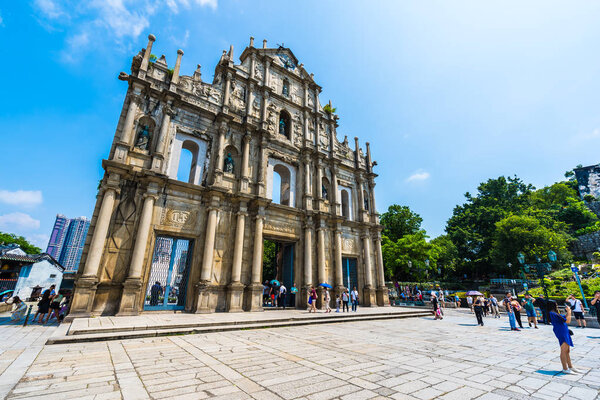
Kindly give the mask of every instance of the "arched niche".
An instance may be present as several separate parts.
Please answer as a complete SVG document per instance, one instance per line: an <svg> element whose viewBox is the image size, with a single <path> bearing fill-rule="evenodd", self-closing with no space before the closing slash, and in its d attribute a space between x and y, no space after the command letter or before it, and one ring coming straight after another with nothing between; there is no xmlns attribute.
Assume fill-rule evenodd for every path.
<svg viewBox="0 0 600 400"><path fill-rule="evenodd" d="M326 177L322 177L321 184L321 197L325 200L331 201L332 196L331 193L331 186L328 178Z"/></svg>
<svg viewBox="0 0 600 400"><path fill-rule="evenodd" d="M228 173L237 176L240 170L240 165L241 161L240 158L239 153L236 147L232 145L228 145L225 149L223 155L223 164L221 167L224 173Z"/></svg>
<svg viewBox="0 0 600 400"><path fill-rule="evenodd" d="M145 115L138 119L136 127L136 136L134 146L142 150L149 150L151 146L155 131L156 123L152 117Z"/></svg>
<svg viewBox="0 0 600 400"><path fill-rule="evenodd" d="M278 134L279 134L289 139L291 138L291 117L289 113L285 110L281 110L279 116L278 130Z"/></svg>

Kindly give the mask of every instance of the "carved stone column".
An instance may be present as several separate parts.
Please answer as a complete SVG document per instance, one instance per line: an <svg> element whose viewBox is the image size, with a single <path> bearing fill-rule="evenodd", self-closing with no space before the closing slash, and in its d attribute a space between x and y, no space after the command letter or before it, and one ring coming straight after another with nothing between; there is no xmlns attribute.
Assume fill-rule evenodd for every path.
<svg viewBox="0 0 600 400"><path fill-rule="evenodd" d="M313 245L312 247L313 229L313 221L312 217L308 216L306 222L304 226L304 271L304 287L303 298L304 304L301 300L300 304L304 305L308 298L308 294L311 286L313 284L312 273L312 253Z"/></svg>
<svg viewBox="0 0 600 400"><path fill-rule="evenodd" d="M248 131L243 138L242 162L241 173L241 184L240 190L245 193L247 193L250 191L249 182L250 178L249 177L249 158L251 138L251 135Z"/></svg>
<svg viewBox="0 0 600 400"><path fill-rule="evenodd" d="M148 43L146 48L144 54L140 67L139 72L138 74L140 78L145 78L150 56L151 56L151 52L153 44L153 43L156 39L157 38L153 35L151 33L148 37Z"/></svg>
<svg viewBox="0 0 600 400"><path fill-rule="evenodd" d="M324 221L320 220L320 225L317 229L318 243L318 264L317 268L318 276L318 280L317 285L326 282L326 269L325 234L326 227L324 225ZM324 303L323 299L324 295L324 291L322 287L318 286L317 290L318 294L318 300L317 307L324 307Z"/></svg>
<svg viewBox="0 0 600 400"><path fill-rule="evenodd" d="M212 308L211 299L213 290L212 279L212 272L214 257L214 249L216 229L217 220L217 216L220 200L218 196L212 196L211 202L208 208L208 213L203 256L200 281L197 286L198 294L198 300L196 309L196 313L206 313L211 312Z"/></svg>
<svg viewBox="0 0 600 400"><path fill-rule="evenodd" d="M217 185L221 184L223 175L224 152L224 148L225 134L227 131L227 124L224 122L222 122L218 129L219 134L218 136L216 154L216 164L214 170L214 184Z"/></svg>
<svg viewBox="0 0 600 400"><path fill-rule="evenodd" d="M312 196L311 177L310 158L308 154L305 154L304 157L303 168L304 166L304 208L309 211L312 210Z"/></svg>
<svg viewBox="0 0 600 400"><path fill-rule="evenodd" d="M368 229L361 237L363 241L363 255L364 267L365 285L363 289L363 306L375 306L376 304L374 300L375 294L372 283L372 267L371 258L372 254L371 249L371 238Z"/></svg>
<svg viewBox="0 0 600 400"><path fill-rule="evenodd" d="M388 290L385 284L385 276L381 244L381 233L379 230L375 239L375 248L377 263L377 306L390 306Z"/></svg>
<svg viewBox="0 0 600 400"><path fill-rule="evenodd" d="M179 49L177 51L177 56L175 66L173 72L172 79L171 77L170 90L172 91L176 91L176 87L179 81L179 76L181 61L181 59L184 53L183 50Z"/></svg>
<svg viewBox="0 0 600 400"><path fill-rule="evenodd" d="M342 244L341 229L341 225L342 224L338 223L335 230L334 234L335 238L335 284L336 292L339 296L344 289L343 282L343 276L342 253Z"/></svg>
<svg viewBox="0 0 600 400"><path fill-rule="evenodd" d="M331 199L330 201L332 206L330 211L337 216L341 215L341 205L338 198L338 191L337 176L335 163L331 163L331 172L332 178L331 189L332 193L330 197Z"/></svg>
<svg viewBox="0 0 600 400"><path fill-rule="evenodd" d="M250 59L251 57L250 66L250 79L254 79L255 77L255 72L256 58L256 54L254 53L252 53Z"/></svg>
<svg viewBox="0 0 600 400"><path fill-rule="evenodd" d="M77 281L75 285L75 290L70 310L70 318L90 316L98 282L98 272L104 251L104 247L117 194L119 190L119 175L113 174L109 176L105 186L100 209L97 217L91 242L88 250L83 272L83 274Z"/></svg>
<svg viewBox="0 0 600 400"><path fill-rule="evenodd" d="M138 113L141 102L140 89L137 85L133 85L132 90L129 96L130 100L127 112L120 136L119 140L116 145L112 160L125 162L134 134L133 130L134 130L135 119Z"/></svg>
<svg viewBox="0 0 600 400"><path fill-rule="evenodd" d="M235 238L233 260L231 277L231 281L228 288L227 310L230 312L237 312L242 311L243 303L243 294L244 286L241 281L242 258L244 246L245 219L247 215L247 202L241 202L237 216L237 222Z"/></svg>
<svg viewBox="0 0 600 400"><path fill-rule="evenodd" d="M257 189L259 197L266 197L266 175L267 169L266 165L267 161L266 149L268 144L263 134L260 142L260 146L259 153L258 178Z"/></svg>
<svg viewBox="0 0 600 400"><path fill-rule="evenodd" d="M248 87L247 98L246 108L246 112L247 120L252 123L252 110L254 99L254 92L255 84L251 82Z"/></svg>
<svg viewBox="0 0 600 400"><path fill-rule="evenodd" d="M155 202L158 198L158 185L152 184L148 189L144 196L144 202L137 231L128 277L123 285L123 291L119 308L118 316L129 315L137 315L139 312L140 300L143 296L142 283L142 274L144 257L147 251L148 238L150 234L153 211Z"/></svg>
<svg viewBox="0 0 600 400"><path fill-rule="evenodd" d="M379 213L378 215L375 199L375 192L374 194L375 183L371 181L369 185L370 205L370 210L372 217L372 222L378 224L379 222Z"/></svg>
<svg viewBox="0 0 600 400"><path fill-rule="evenodd" d="M363 180L360 174L357 178L358 199L359 221L363 222L367 222L369 221L368 214L367 210L365 210L364 205L364 192L363 194L364 189Z"/></svg>
<svg viewBox="0 0 600 400"><path fill-rule="evenodd" d="M231 82L232 77L233 77L231 72L227 72L225 80L225 84L223 102L223 108L224 112L227 112L229 105Z"/></svg>
<svg viewBox="0 0 600 400"><path fill-rule="evenodd" d="M163 106L163 117L161 126L157 140L156 145L156 150L153 156L152 169L155 172L159 173L163 173L164 165L164 153L166 145L168 141L169 135L169 131L171 123L171 117L175 114L169 103L168 103Z"/></svg>
<svg viewBox="0 0 600 400"><path fill-rule="evenodd" d="M262 311L262 293L263 287L261 283L262 264L263 254L263 238L264 210L264 206L260 206L257 214L255 218L255 228L254 237L253 258L251 276L251 285L246 289L247 295L247 311Z"/></svg>
<svg viewBox="0 0 600 400"><path fill-rule="evenodd" d="M305 110L303 114L303 123L304 123L303 127L304 131L304 147L308 147L310 143L310 135L309 126L308 122L310 117L308 112Z"/></svg>
<svg viewBox="0 0 600 400"><path fill-rule="evenodd" d="M270 73L269 73L271 61L270 58L266 58L264 66L264 70L263 83L264 86L268 87L270 83Z"/></svg>

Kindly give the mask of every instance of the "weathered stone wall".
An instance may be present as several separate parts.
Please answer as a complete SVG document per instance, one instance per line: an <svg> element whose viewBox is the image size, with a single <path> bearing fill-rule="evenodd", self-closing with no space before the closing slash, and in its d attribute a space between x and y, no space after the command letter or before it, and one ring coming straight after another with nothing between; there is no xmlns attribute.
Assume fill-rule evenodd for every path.
<svg viewBox="0 0 600 400"><path fill-rule="evenodd" d="M573 255L577 258L591 260L594 252L600 251L600 231L595 232L577 237L577 241L573 243L572 251Z"/></svg>

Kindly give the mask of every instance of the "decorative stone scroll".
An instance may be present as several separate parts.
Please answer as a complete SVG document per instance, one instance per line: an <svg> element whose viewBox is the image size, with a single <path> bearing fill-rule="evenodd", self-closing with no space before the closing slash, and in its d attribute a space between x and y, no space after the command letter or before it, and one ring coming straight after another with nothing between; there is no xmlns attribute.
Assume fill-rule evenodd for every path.
<svg viewBox="0 0 600 400"><path fill-rule="evenodd" d="M342 251L348 253L355 253L356 251L356 243L354 239L352 238L342 238Z"/></svg>
<svg viewBox="0 0 600 400"><path fill-rule="evenodd" d="M162 213L161 218L161 225L174 227L178 228L189 227L193 225L195 220L195 212L191 211L176 210L172 209L165 208Z"/></svg>

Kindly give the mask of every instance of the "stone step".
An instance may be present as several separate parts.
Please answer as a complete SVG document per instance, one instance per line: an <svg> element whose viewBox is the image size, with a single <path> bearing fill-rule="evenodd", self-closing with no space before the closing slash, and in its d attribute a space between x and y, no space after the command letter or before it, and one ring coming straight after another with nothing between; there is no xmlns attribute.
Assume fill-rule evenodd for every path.
<svg viewBox="0 0 600 400"><path fill-rule="evenodd" d="M289 318L282 320L266 320L254 322L237 323L214 323L207 326L170 327L157 329L129 330L125 330L95 333L82 333L74 335L64 335L64 331L59 335L53 335L46 341L46 345L101 341L176 335L209 333L241 330L296 326L318 324L395 319L431 316L431 312L417 311L416 312L396 313L383 313L368 315L355 314L341 318L337 316L314 318L307 318L297 319Z"/></svg>
<svg viewBox="0 0 600 400"><path fill-rule="evenodd" d="M353 319L362 316L372 315L375 316L396 316L400 314L391 307L390 311L384 312L379 311L375 314L335 313L333 312L328 314L322 313L311 314L299 316L271 317L267 320L259 321L253 321L237 320L214 322L216 321L198 322L198 321L182 323L153 324L147 326L143 325L121 326L108 326L89 328L77 328L72 325L68 332L68 335L76 335L130 331L156 330L180 328L187 328L208 327L216 324L221 325L239 325L251 323L273 322L273 323L305 320L306 321L315 321L325 319L329 321ZM424 312L424 310L414 309L406 312Z"/></svg>

